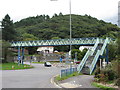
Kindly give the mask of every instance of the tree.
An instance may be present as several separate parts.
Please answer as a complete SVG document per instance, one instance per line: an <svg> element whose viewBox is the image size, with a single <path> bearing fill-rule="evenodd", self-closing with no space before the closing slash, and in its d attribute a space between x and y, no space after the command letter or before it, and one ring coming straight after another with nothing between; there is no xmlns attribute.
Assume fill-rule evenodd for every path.
<svg viewBox="0 0 120 90"><path fill-rule="evenodd" d="M72 59L76 58L75 57L75 52L77 54L77 58L78 60L82 60L82 59L86 53L87 51L86 47L85 50L84 48L81 52L79 49L73 49L71 53L72 53Z"/></svg>
<svg viewBox="0 0 120 90"><path fill-rule="evenodd" d="M63 15L60 11L59 16L63 16Z"/></svg>
<svg viewBox="0 0 120 90"><path fill-rule="evenodd" d="M16 39L16 32L14 28L14 25L12 20L10 20L10 16L7 14L2 21L2 38L7 41L11 41Z"/></svg>
<svg viewBox="0 0 120 90"><path fill-rule="evenodd" d="M81 56L82 54L82 59L86 53L88 49L86 48L85 47L82 51Z"/></svg>
<svg viewBox="0 0 120 90"><path fill-rule="evenodd" d="M22 40L25 41L29 41L38 40L38 38L31 34L25 33L22 35ZM37 49L37 47L26 47L26 49L27 49L29 54L31 55L35 54L35 53Z"/></svg>
<svg viewBox="0 0 120 90"><path fill-rule="evenodd" d="M7 59L8 55L10 55L12 53L9 49L10 45L10 43L6 41L1 41L0 43L2 43L2 63L6 63L8 58Z"/></svg>
<svg viewBox="0 0 120 90"><path fill-rule="evenodd" d="M62 39L59 37L53 37L50 39Z"/></svg>
<svg viewBox="0 0 120 90"><path fill-rule="evenodd" d="M24 33L22 36L22 40L24 41L28 41L37 40L39 39L32 34Z"/></svg>
<svg viewBox="0 0 120 90"><path fill-rule="evenodd" d="M81 51L78 49L74 49L71 51L72 59L76 58L75 57L75 53L77 53L77 59L80 60L82 59Z"/></svg>
<svg viewBox="0 0 120 90"><path fill-rule="evenodd" d="M117 54L117 49L115 44L109 44L108 47L108 57L109 61L110 61L114 60Z"/></svg>
<svg viewBox="0 0 120 90"><path fill-rule="evenodd" d="M49 15L46 15L46 20L49 20L50 19Z"/></svg>
<svg viewBox="0 0 120 90"><path fill-rule="evenodd" d="M58 15L56 13L52 16L54 17L57 17Z"/></svg>

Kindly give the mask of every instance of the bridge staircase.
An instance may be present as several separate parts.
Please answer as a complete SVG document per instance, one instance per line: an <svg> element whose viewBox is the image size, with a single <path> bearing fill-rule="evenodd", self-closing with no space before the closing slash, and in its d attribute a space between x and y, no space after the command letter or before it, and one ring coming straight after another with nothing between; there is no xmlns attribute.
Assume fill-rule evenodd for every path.
<svg viewBox="0 0 120 90"><path fill-rule="evenodd" d="M108 38L106 38L104 42L105 43L100 43L98 38L95 44L92 49L89 49L85 55L81 62L78 66L77 69L79 73L82 72L80 73L88 74L92 74L92 72L93 72L95 67L100 55L103 55L103 53L106 47L108 42Z"/></svg>

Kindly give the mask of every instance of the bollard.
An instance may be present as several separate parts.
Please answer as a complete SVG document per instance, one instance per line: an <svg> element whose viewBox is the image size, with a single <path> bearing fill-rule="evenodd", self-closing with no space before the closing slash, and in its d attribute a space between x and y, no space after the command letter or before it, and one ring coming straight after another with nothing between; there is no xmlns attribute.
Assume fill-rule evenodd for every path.
<svg viewBox="0 0 120 90"><path fill-rule="evenodd" d="M14 65L12 65L12 69L14 69Z"/></svg>

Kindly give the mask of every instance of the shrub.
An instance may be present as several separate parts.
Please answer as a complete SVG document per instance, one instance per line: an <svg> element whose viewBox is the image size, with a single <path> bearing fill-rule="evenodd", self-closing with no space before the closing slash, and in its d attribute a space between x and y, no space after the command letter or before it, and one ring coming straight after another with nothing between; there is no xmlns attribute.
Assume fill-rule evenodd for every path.
<svg viewBox="0 0 120 90"><path fill-rule="evenodd" d="M109 70L107 67L106 69L102 69L100 72L99 69L96 69L95 74L95 78L98 78L98 81L103 82L105 82L113 80L117 78L117 74L116 74L114 70L113 72L113 70L109 68Z"/></svg>
<svg viewBox="0 0 120 90"><path fill-rule="evenodd" d="M100 76L99 82L100 80L100 82L104 82L108 81L108 79L107 75L103 74L98 75Z"/></svg>
<svg viewBox="0 0 120 90"><path fill-rule="evenodd" d="M106 78L107 76L108 80L107 81L113 80L117 78L117 76L115 72L116 71L114 71L111 69L104 69L100 72L105 75Z"/></svg>
<svg viewBox="0 0 120 90"><path fill-rule="evenodd" d="M100 68L98 67L96 67L96 69L94 73L95 73L95 78L101 78L99 76L100 72Z"/></svg>
<svg viewBox="0 0 120 90"><path fill-rule="evenodd" d="M120 79L119 77L116 81L115 79L115 85L120 86Z"/></svg>

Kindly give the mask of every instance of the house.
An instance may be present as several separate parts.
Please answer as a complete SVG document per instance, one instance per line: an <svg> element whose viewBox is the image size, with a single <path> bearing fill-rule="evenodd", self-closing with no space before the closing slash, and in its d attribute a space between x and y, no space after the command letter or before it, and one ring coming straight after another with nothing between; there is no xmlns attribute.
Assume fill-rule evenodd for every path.
<svg viewBox="0 0 120 90"><path fill-rule="evenodd" d="M81 51L86 48L86 49L90 49L94 46L80 46L79 49Z"/></svg>
<svg viewBox="0 0 120 90"><path fill-rule="evenodd" d="M44 47L40 47L36 50L39 52L48 53L53 53L54 49L54 47L52 46L45 46Z"/></svg>

